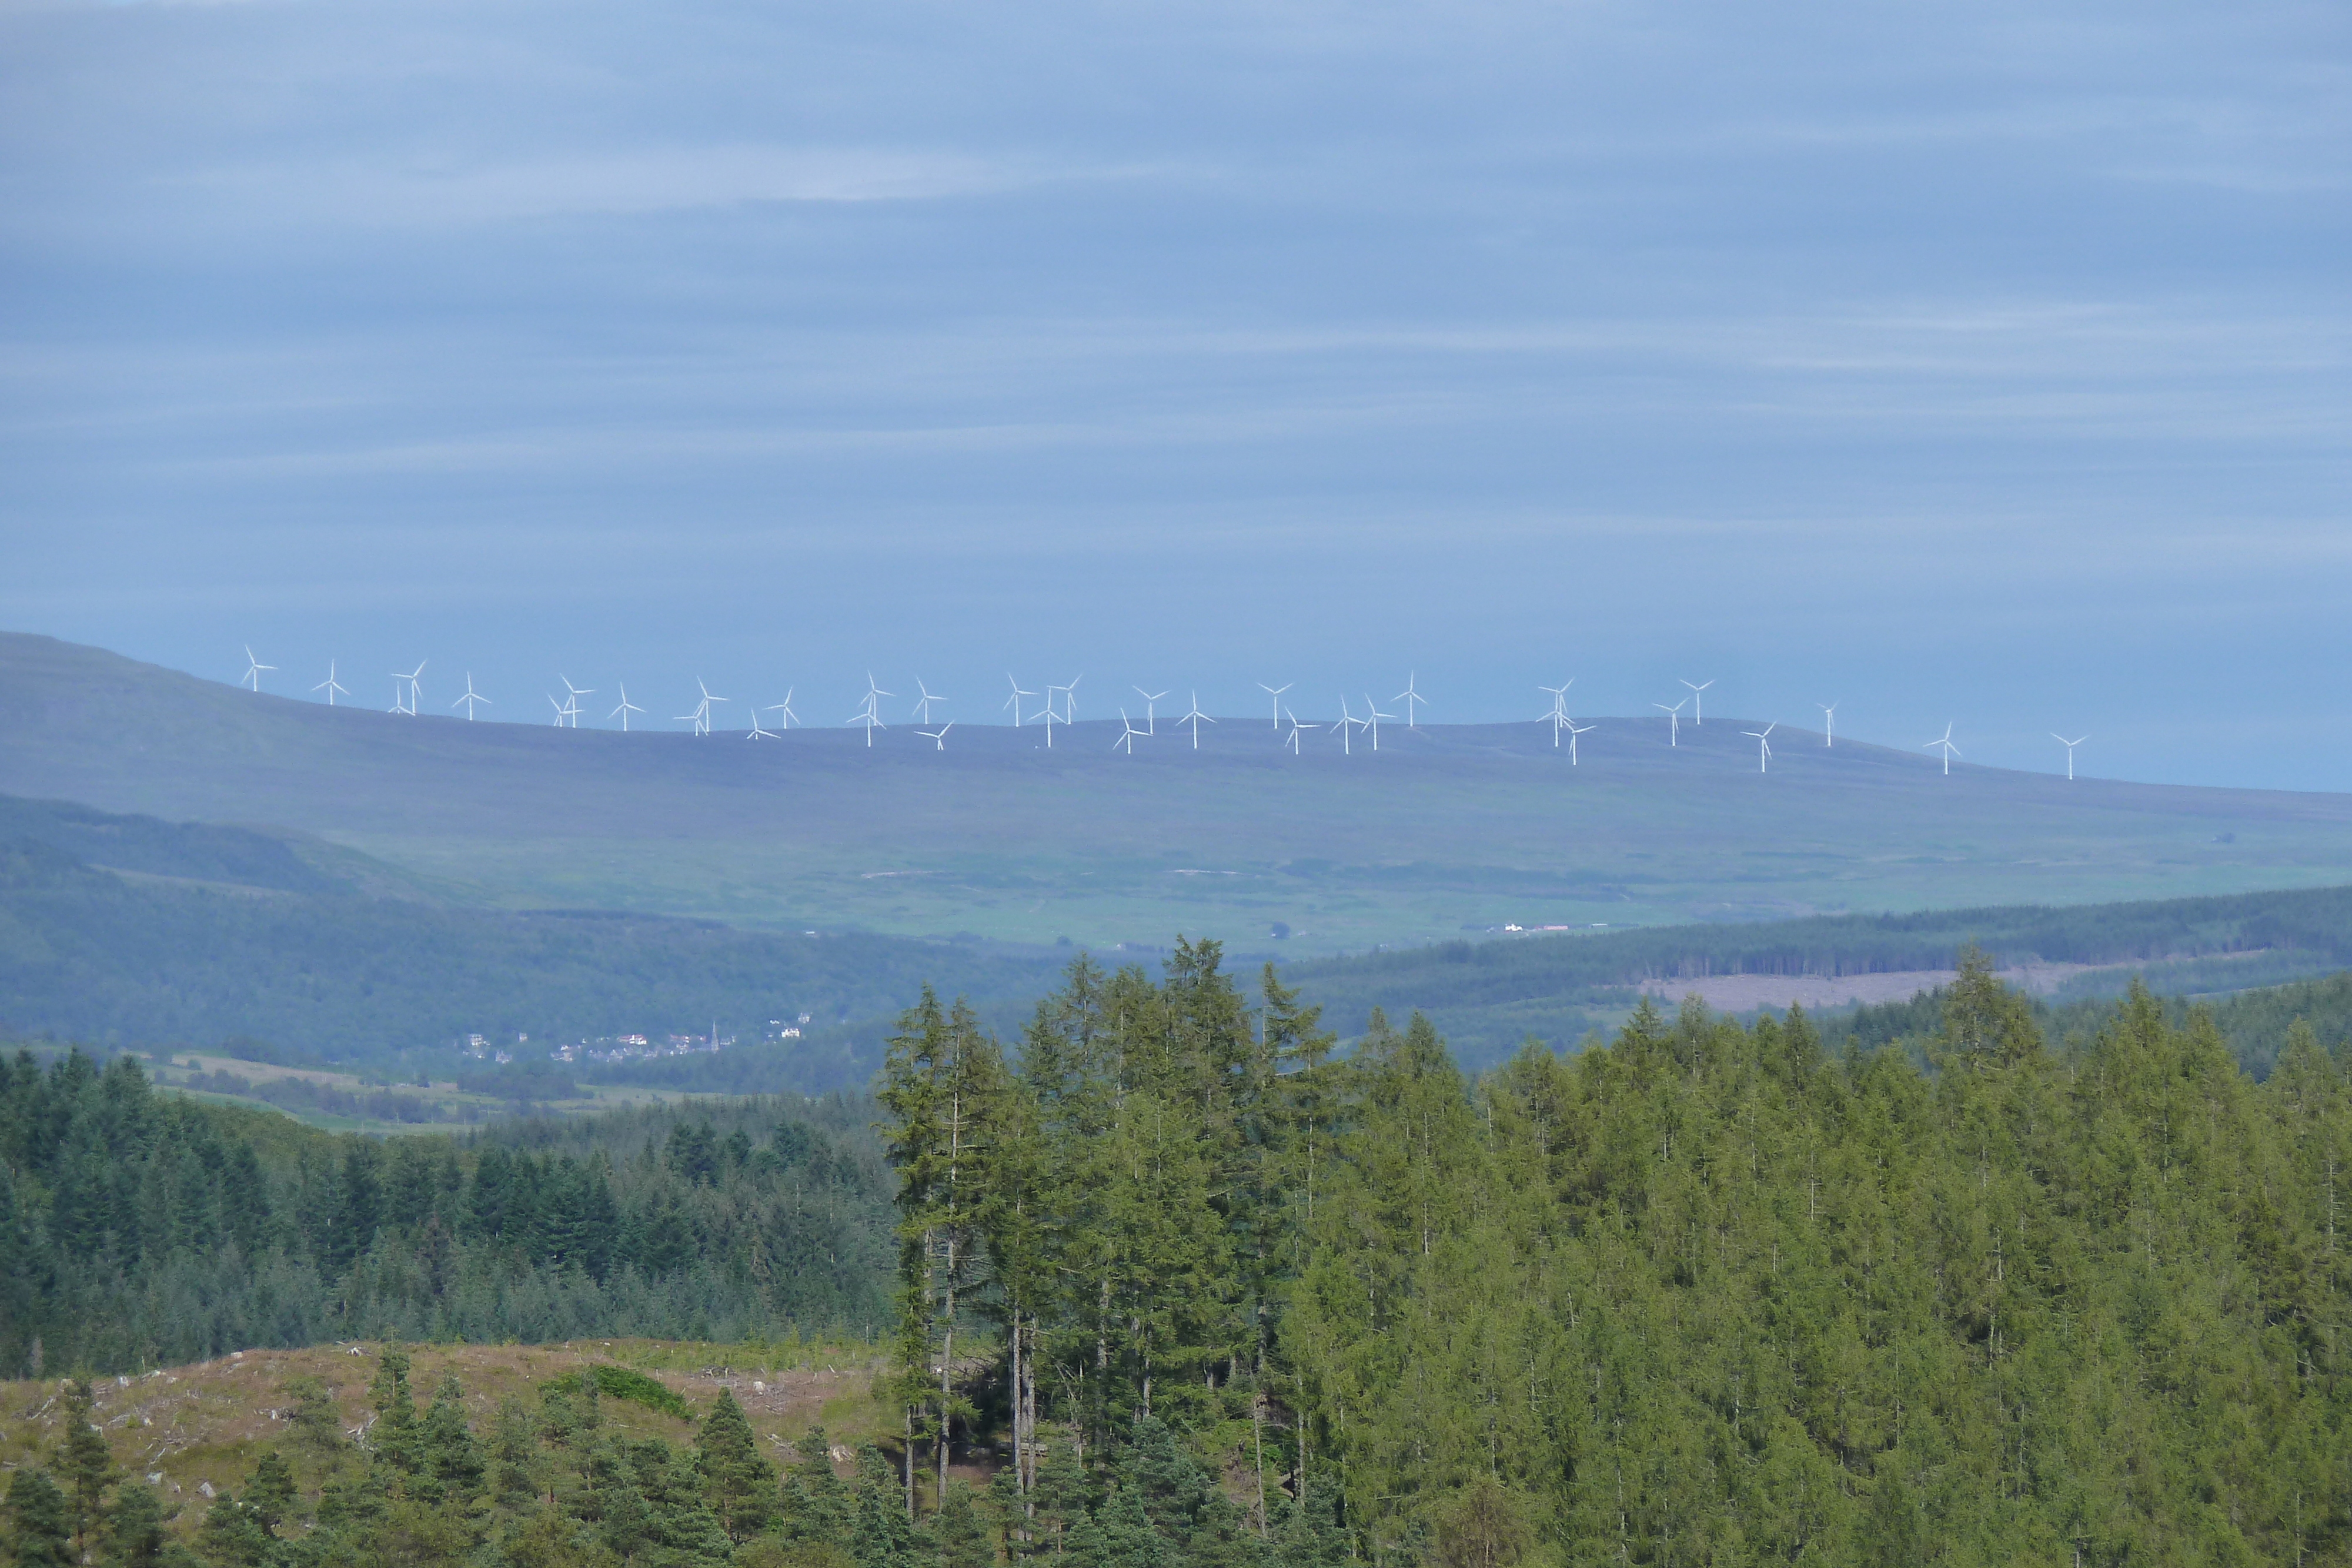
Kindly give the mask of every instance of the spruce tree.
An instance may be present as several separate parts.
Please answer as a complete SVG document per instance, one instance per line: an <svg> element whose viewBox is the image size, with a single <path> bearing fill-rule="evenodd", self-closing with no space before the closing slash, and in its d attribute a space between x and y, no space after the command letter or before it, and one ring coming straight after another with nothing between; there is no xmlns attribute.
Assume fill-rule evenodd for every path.
<svg viewBox="0 0 2352 1568"><path fill-rule="evenodd" d="M759 1450L756 1436L730 1389L722 1388L709 1413L704 1417L697 1437L698 1463L706 1499L730 1540L739 1543L766 1529L775 1517L776 1479L774 1468Z"/></svg>
<svg viewBox="0 0 2352 1568"><path fill-rule="evenodd" d="M85 1553L92 1549L104 1517L106 1490L119 1479L110 1451L103 1436L92 1420L95 1396L87 1380L76 1379L68 1383L66 1392L66 1432L57 1455L56 1470L66 1485L76 1547Z"/></svg>
<svg viewBox="0 0 2352 1568"><path fill-rule="evenodd" d="M108 1568L156 1568L163 1563L167 1542L167 1516L156 1489L141 1481L120 1485L106 1521L104 1562Z"/></svg>
<svg viewBox="0 0 2352 1568"><path fill-rule="evenodd" d="M12 1478L6 1502L11 1526L11 1542L18 1568L63 1568L79 1558L71 1548L72 1515L68 1499L44 1469L29 1468L18 1469Z"/></svg>

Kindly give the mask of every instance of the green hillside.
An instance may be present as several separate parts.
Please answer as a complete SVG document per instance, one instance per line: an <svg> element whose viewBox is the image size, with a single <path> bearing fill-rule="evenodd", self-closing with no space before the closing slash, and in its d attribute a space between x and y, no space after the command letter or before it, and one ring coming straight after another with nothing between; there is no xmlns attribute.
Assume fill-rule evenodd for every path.
<svg viewBox="0 0 2352 1568"><path fill-rule="evenodd" d="M2352 967L2352 888L2335 888L2064 907L2017 906L1705 925L1468 942L1290 965L1284 977L1350 1033L1372 1009L1428 1014L1470 1066L1498 1062L1531 1035L1558 1048L1572 1047L1594 1028L1612 1027L1639 999L1634 988L1646 981L1739 974L1841 976L1948 970L1962 946L1974 943L2006 964L2067 963L2104 967L2070 981L2063 995L2085 998L2120 994L2135 974L2163 993L2238 991Z"/></svg>
<svg viewBox="0 0 2352 1568"><path fill-rule="evenodd" d="M1171 729L1128 757L1112 750L1117 721L1080 723L1045 751L1040 730L959 725L944 752L906 730L799 729L777 741L397 716L260 695L37 636L0 635L0 790L181 820L273 824L372 855L419 886L510 907L628 909L758 925L1052 943L1165 946L1173 931L1223 939L1233 951L1312 954L1444 940L1506 925L1646 925L2041 902L2071 904L2352 883L2352 797L2119 784L1958 766L1948 779L1927 758L1842 740L1832 752L1790 728L1768 776L1732 716L1685 730L1678 748L1650 721L1600 719L1573 769L1541 726L1383 727L1379 754L1319 733L1298 758L1280 748L1264 716L1229 716L1194 749Z"/></svg>
<svg viewBox="0 0 2352 1568"><path fill-rule="evenodd" d="M774 1020L813 1015L802 1037L766 1057L765 1088L819 1091L862 1082L876 1059L867 1030L847 1035L840 1026L887 1016L912 1002L927 978L984 999L1030 998L1050 985L1057 963L987 947L858 935L741 932L702 922L585 912L512 912L377 895L321 875L272 838L229 830L185 829L187 845L152 821L0 800L0 1025L103 1044L165 1048L252 1037L303 1060L387 1065L426 1052L436 1076L454 1071L453 1044L474 1032L512 1048L519 1033L546 1043L628 1034L720 1033L758 1041ZM78 858L58 842L143 863L130 875Z"/></svg>

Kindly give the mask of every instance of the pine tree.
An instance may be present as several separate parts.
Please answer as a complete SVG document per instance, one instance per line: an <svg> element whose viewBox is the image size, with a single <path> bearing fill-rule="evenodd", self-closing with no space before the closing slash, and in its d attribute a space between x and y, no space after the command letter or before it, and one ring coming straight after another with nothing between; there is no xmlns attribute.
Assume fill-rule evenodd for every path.
<svg viewBox="0 0 2352 1568"><path fill-rule="evenodd" d="M43 1469L27 1468L17 1470L11 1479L6 1504L12 1528L12 1545L18 1568L64 1568L79 1556L71 1549L72 1516L68 1498Z"/></svg>
<svg viewBox="0 0 2352 1568"><path fill-rule="evenodd" d="M167 1542L167 1516L157 1490L147 1484L135 1482L120 1485L105 1525L106 1547L103 1561L109 1568L156 1568L163 1563Z"/></svg>
<svg viewBox="0 0 2352 1568"><path fill-rule="evenodd" d="M730 1540L739 1543L766 1529L775 1516L776 1477L774 1468L759 1450L757 1438L730 1390L722 1388L710 1412L704 1417L697 1440L698 1468L709 1504Z"/></svg>
<svg viewBox="0 0 2352 1568"><path fill-rule="evenodd" d="M94 1393L86 1380L75 1379L68 1384L66 1433L57 1456L56 1468L66 1487L76 1548L84 1553L93 1549L105 1512L105 1492L120 1477L104 1437L92 1421Z"/></svg>
<svg viewBox="0 0 2352 1568"><path fill-rule="evenodd" d="M453 1374L445 1375L416 1433L415 1447L419 1496L468 1500L480 1491L486 1469L482 1457L466 1420L463 1392L458 1379Z"/></svg>
<svg viewBox="0 0 2352 1568"><path fill-rule="evenodd" d="M417 1417L408 1382L411 1359L398 1344L387 1344L381 1353L378 1374L370 1385L370 1401L378 1416L366 1437L370 1446L385 1462L404 1472L416 1469Z"/></svg>

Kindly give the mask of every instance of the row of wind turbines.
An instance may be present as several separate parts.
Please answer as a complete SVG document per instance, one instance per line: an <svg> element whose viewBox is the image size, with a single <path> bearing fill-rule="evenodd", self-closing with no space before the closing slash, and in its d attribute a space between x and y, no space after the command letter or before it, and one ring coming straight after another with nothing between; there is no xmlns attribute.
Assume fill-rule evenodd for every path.
<svg viewBox="0 0 2352 1568"><path fill-rule="evenodd" d="M1302 721L1283 700L1296 682L1278 686L1257 683L1270 696L1274 733L1294 755L1302 754L1307 737L1328 728L1341 742L1343 754L1352 755L1352 740L1361 734L1377 754L1381 722L1396 723L1400 716L1381 711L1367 693L1360 717L1343 692L1337 721ZM1047 749L1054 746L1054 726L1076 723L1076 690L1084 676L1031 691L1008 674L1009 695L1003 706L1014 727L1043 723ZM1597 726L1578 724L1566 709L1572 677L1559 685L1536 687L1552 700L1537 722L1549 724L1556 750L1564 743L1571 767L1579 765L1578 738ZM910 712L916 733L942 751L955 721L935 724L933 710L950 702L919 679ZM777 704L750 706L749 739L775 738L802 720L792 706L795 686ZM1171 695L1132 687L1147 711L1145 726L1135 727L1127 708L1118 707L1122 731L1110 748L1133 756L1136 740L1156 738L1156 705ZM1665 716L1670 748L1678 747L1681 716L1687 706L1695 727L1703 727L1703 694L1716 683L1713 678L1701 682L1681 681L1688 694L1676 703L1653 703ZM880 701L899 695L878 687L869 671L861 704L844 724L864 727L869 749L876 730L890 727L881 715ZM425 660L410 672L391 672L394 698L387 712L416 716ZM548 695L554 727L578 728L581 698L594 695L595 688L579 688L560 674L564 698ZM712 692L698 676L698 703L691 712L675 716L699 736L713 733L715 707L736 700ZM1192 749L1200 748L1200 726L1220 722L1200 709L1195 690L1183 715L1171 717L1172 726L1190 728ZM1418 709L1429 700L1417 691L1417 672L1391 701L1403 705L1407 729L1418 729ZM629 699L625 683L616 682L618 703L605 716L629 731L632 718L647 711ZM476 690L468 670L464 693L448 706L473 721L478 707L496 705ZM1944 776L1961 751L1953 739L1954 722L1940 736L1923 743L1922 749L1940 752ZM328 678L309 689L331 706L351 692L338 682L336 661L331 659ZM1775 720L1763 730L1740 732L1759 742L1759 772L1769 772ZM262 675L278 667L260 663L247 645L247 669L240 683L259 694ZM2074 780L2075 750L2089 736L2070 738L2052 731L2052 737L2066 749L2066 779ZM1814 705L1824 713L1823 747L1833 749L1837 702ZM778 715L779 730L765 729L761 715ZM1031 710L1026 700L1043 696L1042 704Z"/></svg>

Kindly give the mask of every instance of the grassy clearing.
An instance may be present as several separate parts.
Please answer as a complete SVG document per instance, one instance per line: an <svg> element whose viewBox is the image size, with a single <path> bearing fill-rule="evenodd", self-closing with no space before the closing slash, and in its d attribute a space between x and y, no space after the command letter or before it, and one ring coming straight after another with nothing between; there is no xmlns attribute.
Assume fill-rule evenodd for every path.
<svg viewBox="0 0 2352 1568"><path fill-rule="evenodd" d="M289 1351L249 1351L199 1364L96 1381L97 1419L125 1477L152 1479L180 1514L174 1530L193 1533L208 1493L243 1487L263 1450L276 1446L293 1463L307 1491L350 1459L351 1454L308 1449L290 1424L296 1379L315 1378L328 1389L345 1435L356 1435L369 1420L368 1391L383 1345L344 1343ZM411 1380L421 1405L448 1374L462 1384L470 1423L480 1432L509 1396L532 1406L542 1385L592 1367L617 1367L655 1379L698 1416L725 1387L734 1394L766 1450L779 1458L814 1424L849 1445L889 1437L893 1423L871 1393L882 1363L872 1345L816 1341L736 1344L623 1339L536 1345L413 1345ZM0 1473L49 1461L64 1434L65 1402L58 1379L0 1382ZM606 1398L600 1406L605 1425L634 1438L658 1437L677 1446L691 1442L694 1424L625 1398Z"/></svg>

